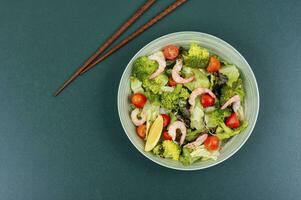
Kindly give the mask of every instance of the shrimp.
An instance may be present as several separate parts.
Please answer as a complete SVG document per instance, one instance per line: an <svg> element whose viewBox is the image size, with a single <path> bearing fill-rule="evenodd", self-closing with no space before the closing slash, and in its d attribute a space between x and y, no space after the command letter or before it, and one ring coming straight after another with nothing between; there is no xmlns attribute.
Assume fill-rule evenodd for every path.
<svg viewBox="0 0 301 200"><path fill-rule="evenodd" d="M192 149L196 147L201 145L206 140L208 136L208 134L202 134L204 135L200 135L194 142L189 143L184 146L185 147Z"/></svg>
<svg viewBox="0 0 301 200"><path fill-rule="evenodd" d="M137 108L135 109L131 112L131 119L134 124L134 125L139 126L145 123L146 121L146 114L145 112L141 112L141 117L139 120L137 115L140 113L140 110Z"/></svg>
<svg viewBox="0 0 301 200"><path fill-rule="evenodd" d="M172 70L172 79L177 83L184 83L182 84L190 82L194 80L194 76L190 77L186 79L182 78L179 74L180 70L181 71L183 64L182 65L182 60L180 59L179 58L176 62L176 63Z"/></svg>
<svg viewBox="0 0 301 200"><path fill-rule="evenodd" d="M214 98L216 98L216 97L212 91L206 88L202 88L200 87L192 91L192 93L191 93L189 98L189 102L192 107L194 107L195 103L195 101L196 97L205 93L207 93Z"/></svg>
<svg viewBox="0 0 301 200"><path fill-rule="evenodd" d="M162 52L160 51L158 52L153 54L147 57L151 60L153 60L157 62L159 66L158 67L156 71L149 77L149 79L153 79L159 75L163 72L166 66L166 63L165 58Z"/></svg>
<svg viewBox="0 0 301 200"><path fill-rule="evenodd" d="M228 106L232 104L232 107L234 112L237 112L239 108L241 105L240 100L240 96L238 95L236 95L232 97L220 108L223 110L228 107Z"/></svg>
<svg viewBox="0 0 301 200"><path fill-rule="evenodd" d="M176 137L176 133L177 129L180 129L181 133L180 144L181 145L183 144L187 133L187 130L185 125L184 122L180 121L175 121L174 123L170 125L168 132L168 133L172 138L173 141L175 141Z"/></svg>

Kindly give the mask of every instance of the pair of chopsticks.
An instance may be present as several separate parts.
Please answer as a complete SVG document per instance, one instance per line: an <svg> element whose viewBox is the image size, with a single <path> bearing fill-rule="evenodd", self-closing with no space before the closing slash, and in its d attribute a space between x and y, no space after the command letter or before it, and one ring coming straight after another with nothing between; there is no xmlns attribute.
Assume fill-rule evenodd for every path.
<svg viewBox="0 0 301 200"><path fill-rule="evenodd" d="M123 33L146 11L155 3L155 0L147 0L134 14L131 18L126 21L103 45L90 57L88 59L84 64L80 66L78 70L67 80L64 83L54 94L54 97L58 95L72 82L79 76L83 74L94 67L100 62L112 54L142 33L167 15L173 11L188 0L177 0L153 18L146 23L140 27L134 32L128 36L109 50L101 56L99 55L102 53Z"/></svg>

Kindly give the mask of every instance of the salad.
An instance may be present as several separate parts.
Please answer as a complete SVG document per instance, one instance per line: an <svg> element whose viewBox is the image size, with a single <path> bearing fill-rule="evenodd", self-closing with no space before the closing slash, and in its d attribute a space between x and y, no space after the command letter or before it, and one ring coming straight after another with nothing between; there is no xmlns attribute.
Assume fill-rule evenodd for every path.
<svg viewBox="0 0 301 200"><path fill-rule="evenodd" d="M180 162L184 165L188 165L210 159L217 160L221 149L230 138L240 133L248 126L248 122L244 119L244 112L243 105L245 94L242 80L239 69L233 64L227 62L217 55L213 54L206 49L193 42L188 49L171 44L165 47L161 50L150 55L138 57L133 63L130 80L131 96L130 116L133 123L136 127L136 133L141 139L145 141L145 150L152 153L157 156L168 159L172 159Z"/></svg>

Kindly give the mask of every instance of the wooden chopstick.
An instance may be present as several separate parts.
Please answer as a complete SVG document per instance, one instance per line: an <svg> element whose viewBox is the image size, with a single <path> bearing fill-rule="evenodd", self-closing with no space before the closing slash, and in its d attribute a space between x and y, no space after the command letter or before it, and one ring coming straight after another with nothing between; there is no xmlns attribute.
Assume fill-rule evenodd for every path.
<svg viewBox="0 0 301 200"><path fill-rule="evenodd" d="M178 0L169 6L155 17L150 20L145 24L140 27L134 32L130 35L124 39L119 43L113 47L106 53L96 60L94 61L81 72L80 75L84 74L86 72L91 69L97 64L103 60L122 47L129 42L142 33L167 15L181 5L187 1L188 0Z"/></svg>
<svg viewBox="0 0 301 200"><path fill-rule="evenodd" d="M177 0L156 16L150 20L145 24L139 28L134 32L119 43L102 56L95 60L87 66L81 70L78 70L58 89L54 95L55 96L56 96L62 92L71 82L75 80L78 76L83 74L92 68L97 64L103 60L122 47L129 42L142 33L160 20L173 11L178 7L187 1L188 0Z"/></svg>
<svg viewBox="0 0 301 200"><path fill-rule="evenodd" d="M154 4L156 0L147 0L123 25L101 46L99 48L92 56L87 59L71 77L67 80L64 83L54 94L54 96L56 96L60 94L69 84L77 78L84 69L88 66L105 50L123 33L146 11Z"/></svg>

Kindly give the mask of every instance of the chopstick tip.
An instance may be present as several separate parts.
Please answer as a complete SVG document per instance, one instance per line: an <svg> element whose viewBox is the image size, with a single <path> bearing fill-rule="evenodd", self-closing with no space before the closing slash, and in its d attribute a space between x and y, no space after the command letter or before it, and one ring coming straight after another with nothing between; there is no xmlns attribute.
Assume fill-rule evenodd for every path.
<svg viewBox="0 0 301 200"><path fill-rule="evenodd" d="M63 85L54 93L53 94L54 97L57 97L69 84L70 86L70 83L74 81L80 74L81 70L79 70L75 72L69 79L65 81Z"/></svg>

